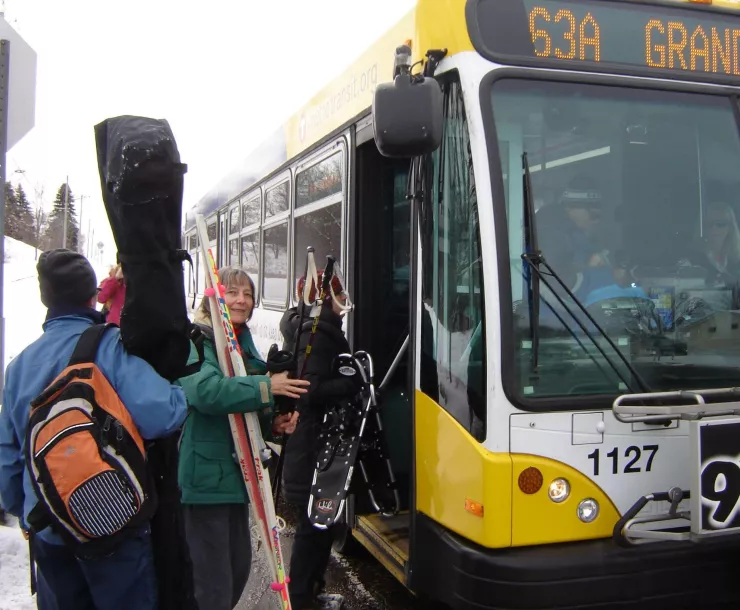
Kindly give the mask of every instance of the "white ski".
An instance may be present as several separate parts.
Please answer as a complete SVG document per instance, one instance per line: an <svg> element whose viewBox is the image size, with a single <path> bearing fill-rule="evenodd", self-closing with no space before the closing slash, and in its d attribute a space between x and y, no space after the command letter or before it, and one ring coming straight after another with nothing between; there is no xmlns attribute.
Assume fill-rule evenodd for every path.
<svg viewBox="0 0 740 610"><path fill-rule="evenodd" d="M271 589L279 596L282 610L291 610L288 592L288 580L286 576L279 536L281 528L276 515L270 479L264 472L260 451L265 444L261 434L257 412L243 414L230 414L229 419L235 448L255 519L258 523L263 548L266 552L272 579ZM224 298L217 274L217 267L211 249L207 246L209 242L205 220L202 215L197 215L196 222L200 248L206 263L206 295L210 298L212 320L217 354L222 372L229 376L248 376Z"/></svg>

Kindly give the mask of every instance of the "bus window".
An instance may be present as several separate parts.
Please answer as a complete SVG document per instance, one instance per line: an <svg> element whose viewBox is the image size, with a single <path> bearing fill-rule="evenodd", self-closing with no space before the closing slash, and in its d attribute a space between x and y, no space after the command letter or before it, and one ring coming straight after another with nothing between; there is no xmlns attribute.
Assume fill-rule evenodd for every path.
<svg viewBox="0 0 740 610"><path fill-rule="evenodd" d="M228 262L227 222L227 215L226 210L218 213L218 255L217 260L218 267L225 266Z"/></svg>
<svg viewBox="0 0 740 610"><path fill-rule="evenodd" d="M342 192L343 181L342 176L342 159L343 151L339 151L296 175L296 209Z"/></svg>
<svg viewBox="0 0 740 610"><path fill-rule="evenodd" d="M286 301L289 259L288 261L288 226L287 222L263 230L263 285L262 294L265 300L284 305Z"/></svg>
<svg viewBox="0 0 740 610"><path fill-rule="evenodd" d="M242 206L242 229L259 223L261 219L261 199L258 193L257 196L246 201Z"/></svg>
<svg viewBox="0 0 740 610"><path fill-rule="evenodd" d="M289 209L289 182L284 182L267 191L266 197L265 214L265 219L266 219L286 211Z"/></svg>
<svg viewBox="0 0 740 610"><path fill-rule="evenodd" d="M509 174L504 194L510 251L499 253L510 265L512 303L501 303L512 311L514 353L503 357L506 363L514 363L504 377L514 393L527 400L556 396L603 395L642 390L641 384L655 391L735 386L740 380L740 357L734 346L740 338L740 235L735 214L740 210L736 169L740 164L740 141L733 100L717 95L501 78L494 84L491 97L503 172ZM522 179L523 153L527 153L539 250L571 294L548 275L540 285L540 313L530 306L530 282L521 257L530 238L523 230L524 191ZM616 345L632 370L618 357ZM588 320L578 303L594 318Z"/></svg>
<svg viewBox="0 0 740 610"><path fill-rule="evenodd" d="M486 404L485 379L485 350L483 285L477 200L469 138L461 87L457 81L445 84L444 95L445 122L441 148L433 154L431 242L424 255L425 277L423 313L422 342L432 353L422 360L422 367L436 366L437 400L453 417L479 440L485 439ZM430 378L429 372L422 371L422 376Z"/></svg>
<svg viewBox="0 0 740 610"><path fill-rule="evenodd" d="M206 265L206 261L202 253L199 250L194 260L196 268L196 276L197 280L196 289L196 294L202 294L206 287L205 282Z"/></svg>
<svg viewBox="0 0 740 610"><path fill-rule="evenodd" d="M186 248L192 260L192 265L188 265L188 281L186 293L188 295L197 294L198 287L197 286L197 257L198 251L197 238L197 234L193 233L186 237Z"/></svg>
<svg viewBox="0 0 740 610"><path fill-rule="evenodd" d="M216 241L217 237L217 224L215 220L207 225L207 231L208 237L212 245Z"/></svg>
<svg viewBox="0 0 740 610"><path fill-rule="evenodd" d="M314 246L316 265L321 268L326 264L326 255L333 254L341 265L342 203L337 203L326 207L320 208L311 212L295 218L294 279L292 287L296 287L299 276L305 272L306 247Z"/></svg>
<svg viewBox="0 0 740 610"><path fill-rule="evenodd" d="M230 210L229 217L229 236L239 232L240 227L239 222L239 213L240 209L238 204Z"/></svg>
<svg viewBox="0 0 740 610"><path fill-rule="evenodd" d="M239 245L239 238L235 238L230 240L229 245L229 259L228 264L231 266L238 266L240 263L239 256L240 252Z"/></svg>
<svg viewBox="0 0 740 610"><path fill-rule="evenodd" d="M259 271L260 268L259 263L259 231L254 233L241 237L241 246L242 266L248 273L252 279L255 285L255 289L258 293L254 295L255 305L258 301L259 291L261 286Z"/></svg>

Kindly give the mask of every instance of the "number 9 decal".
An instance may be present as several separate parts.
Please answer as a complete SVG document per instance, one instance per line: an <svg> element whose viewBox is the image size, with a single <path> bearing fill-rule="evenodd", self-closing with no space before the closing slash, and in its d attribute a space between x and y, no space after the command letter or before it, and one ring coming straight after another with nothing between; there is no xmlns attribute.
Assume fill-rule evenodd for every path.
<svg viewBox="0 0 740 610"><path fill-rule="evenodd" d="M738 501L740 497L740 466L730 457L724 459L714 460L706 464L701 473L701 503L709 509L708 522L713 529L723 529L732 526L738 511Z"/></svg>

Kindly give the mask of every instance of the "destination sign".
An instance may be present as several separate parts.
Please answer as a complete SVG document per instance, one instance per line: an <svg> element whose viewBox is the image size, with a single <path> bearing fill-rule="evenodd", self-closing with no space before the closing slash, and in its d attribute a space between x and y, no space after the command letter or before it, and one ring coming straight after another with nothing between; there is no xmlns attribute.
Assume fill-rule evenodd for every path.
<svg viewBox="0 0 740 610"><path fill-rule="evenodd" d="M599 0L477 0L468 4L468 22L472 41L479 52L490 59L504 63L553 64L565 68L576 68L620 72L649 72L682 73L685 78L728 80L740 76L740 15L662 5L651 5L634 2Z"/></svg>

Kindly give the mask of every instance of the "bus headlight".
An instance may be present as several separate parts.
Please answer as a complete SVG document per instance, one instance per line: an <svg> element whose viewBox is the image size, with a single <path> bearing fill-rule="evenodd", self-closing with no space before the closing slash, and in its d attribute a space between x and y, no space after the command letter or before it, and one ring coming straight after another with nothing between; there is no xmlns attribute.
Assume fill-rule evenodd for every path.
<svg viewBox="0 0 740 610"><path fill-rule="evenodd" d="M577 511L578 518L585 523L591 523L596 519L599 513L599 503L594 499L588 498L581 501L578 506Z"/></svg>
<svg viewBox="0 0 740 610"><path fill-rule="evenodd" d="M564 501L569 497L570 491L570 485L566 478L557 478L550 483L548 490L549 499L556 503L560 503Z"/></svg>

